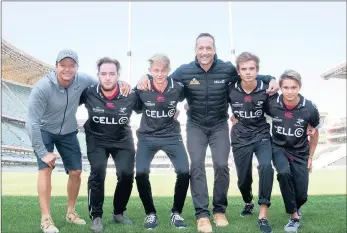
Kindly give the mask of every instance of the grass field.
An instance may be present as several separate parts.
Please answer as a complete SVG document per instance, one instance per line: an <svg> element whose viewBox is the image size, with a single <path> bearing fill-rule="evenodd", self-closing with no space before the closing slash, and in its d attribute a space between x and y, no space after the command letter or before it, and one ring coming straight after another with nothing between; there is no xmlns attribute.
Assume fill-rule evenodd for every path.
<svg viewBox="0 0 347 233"><path fill-rule="evenodd" d="M346 232L346 170L332 170L326 169L314 171L310 176L309 200L303 208L303 218L301 232L311 233L316 232ZM40 214L36 189L37 173L24 173L2 172L2 232L40 232L39 224ZM154 232L196 232L194 212L189 190L184 210L183 216L190 227L183 230L172 229L169 223L169 219L175 176L169 173L157 174L152 173L151 179L154 198L159 218L159 228ZM52 216L60 232L90 232L90 222L88 218L87 201L87 182L88 174L84 172L80 194L76 208L80 214L89 223L85 226L74 226L65 222L66 200L66 186L67 176L63 173L54 173L53 178ZM127 227L112 223L111 219L112 209L112 200L116 179L115 175L109 174L106 180L106 196L104 206L104 216L105 232L143 232L144 211L135 186L128 207L127 216L135 222L134 226ZM243 206L242 200L236 185L236 176L232 173L229 194L229 205L227 211L230 224L227 228L214 228L214 232L257 232L256 221L256 216L241 218L239 213ZM284 232L283 227L288 220L280 194L277 182L275 180L273 190L272 205L269 212L269 218L274 232ZM208 177L209 192L212 194L213 174L209 172ZM255 172L253 188L255 195L257 192L257 186L258 180ZM258 207L254 211L257 213Z"/></svg>

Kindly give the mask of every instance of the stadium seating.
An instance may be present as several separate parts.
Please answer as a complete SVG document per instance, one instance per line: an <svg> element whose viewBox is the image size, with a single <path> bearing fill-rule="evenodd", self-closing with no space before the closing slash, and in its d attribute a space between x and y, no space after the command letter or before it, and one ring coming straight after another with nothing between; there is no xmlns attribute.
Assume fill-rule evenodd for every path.
<svg viewBox="0 0 347 233"><path fill-rule="evenodd" d="M19 123L5 122L7 121L2 120L2 135L1 140L2 145L9 145L26 148L30 148L31 146L30 140L28 135L25 130L24 125L20 125Z"/></svg>
<svg viewBox="0 0 347 233"><path fill-rule="evenodd" d="M27 106L28 100L29 94L30 96L31 88L14 84L4 81L2 81L4 86L6 86L2 88L5 89L10 89L16 96L19 100L21 102L26 106ZM6 88L7 87L9 88Z"/></svg>
<svg viewBox="0 0 347 233"><path fill-rule="evenodd" d="M27 114L27 109L22 106L11 96L9 92L6 88L2 86L2 114L5 115L21 119L25 119Z"/></svg>

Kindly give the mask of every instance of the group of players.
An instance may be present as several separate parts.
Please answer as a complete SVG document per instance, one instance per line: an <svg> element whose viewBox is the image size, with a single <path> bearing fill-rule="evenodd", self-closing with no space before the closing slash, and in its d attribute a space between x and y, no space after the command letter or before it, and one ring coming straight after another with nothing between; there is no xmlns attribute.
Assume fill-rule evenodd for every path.
<svg viewBox="0 0 347 233"><path fill-rule="evenodd" d="M214 172L213 205L213 221L217 227L226 227L229 223L225 215L228 202L227 195L230 181L228 161L230 150L230 138L238 179L238 186L245 204L240 216L251 215L254 207L252 191L252 160L254 152L258 160L259 184L259 214L257 223L261 232L272 232L267 215L270 203L274 174L272 163L276 170L286 210L290 217L283 230L296 233L302 217L300 208L307 200L308 177L312 167L312 159L318 140L319 114L315 105L300 94L301 74L291 70L285 71L279 80L279 86L272 76L259 75L259 58L247 51L237 56L236 65L217 59L214 37L206 32L196 38L196 61L181 66L170 75L170 59L164 55L157 54L150 58L149 74L142 77L136 88L131 89L128 84L119 80L120 66L118 61L107 57L100 59L97 64L99 82L85 74L78 72L78 56L73 50L63 50L57 56L56 71L49 73L36 84L29 98L27 127L37 159L39 168L38 193L41 211L41 229L47 233L59 232L50 215L51 175L55 165L56 156L53 152L56 147L63 161L65 169L69 176L67 189L68 201L66 220L71 223L83 225L87 223L74 210L81 182L82 156L77 137L77 126L76 113L79 105L84 104L88 112L88 119L84 125L86 137L87 155L91 168L88 183L88 203L89 215L92 221L91 228L95 233L104 231L103 220L104 186L108 157L112 156L116 166L117 182L113 200L113 222L129 225L134 223L124 215L132 190L135 170L136 185L145 210L144 228L151 229L158 227L158 219L153 200L149 178L151 160L160 149L167 154L175 169L176 179L170 225L182 229L187 226L181 215L190 184L197 223L197 231L207 233L213 231L210 219L209 203L205 167L206 146L211 148ZM187 99L187 153L182 140L180 124L177 120L177 103ZM138 142L136 151L129 122L133 111L142 114L140 127L137 131ZM228 111L229 105L232 110L232 126L229 138ZM272 136L266 118L264 113L272 117ZM282 94L276 93L280 87Z"/></svg>

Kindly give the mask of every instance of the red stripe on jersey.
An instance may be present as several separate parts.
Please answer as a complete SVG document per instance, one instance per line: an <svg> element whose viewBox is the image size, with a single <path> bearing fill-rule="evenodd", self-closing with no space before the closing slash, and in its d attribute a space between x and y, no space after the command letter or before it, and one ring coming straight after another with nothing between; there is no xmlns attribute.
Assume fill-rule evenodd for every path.
<svg viewBox="0 0 347 233"><path fill-rule="evenodd" d="M115 98L118 94L119 92L119 87L117 87L114 91L114 93L110 96L106 96L104 92L103 93L106 99L111 100Z"/></svg>
<svg viewBox="0 0 347 233"><path fill-rule="evenodd" d="M296 106L289 105L285 105L286 109L291 110L295 108Z"/></svg>

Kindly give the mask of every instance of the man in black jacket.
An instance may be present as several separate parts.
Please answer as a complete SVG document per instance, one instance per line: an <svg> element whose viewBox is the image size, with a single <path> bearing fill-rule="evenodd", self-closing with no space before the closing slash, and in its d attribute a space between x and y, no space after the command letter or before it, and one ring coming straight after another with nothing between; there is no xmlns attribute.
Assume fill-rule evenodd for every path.
<svg viewBox="0 0 347 233"><path fill-rule="evenodd" d="M215 224L222 227L228 225L228 221L225 216L225 212L227 205L227 194L229 186L229 174L228 159L230 151L229 127L227 122L228 118L228 84L240 80L235 67L232 63L223 61L217 58L214 37L207 33L201 33L196 40L196 57L194 62L182 65L173 73L168 77L184 84L185 94L189 107L187 114L188 118L187 127L187 147L191 162L190 170L191 180L191 190L197 223L198 232L212 232L212 227L209 219L210 213L208 207L209 199L206 178L205 165L206 149L209 144L212 154L215 179L214 179L213 202L213 211ZM272 76L257 76L268 84L270 82L269 92L275 92L279 89L276 81L271 81ZM144 90L150 89L150 83L147 77L143 77L136 88Z"/></svg>

